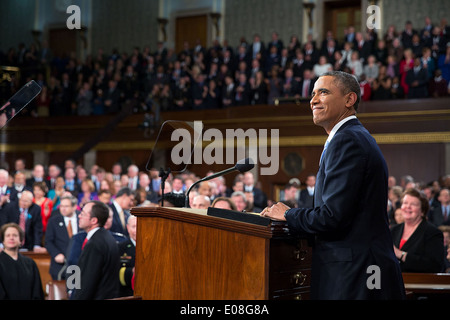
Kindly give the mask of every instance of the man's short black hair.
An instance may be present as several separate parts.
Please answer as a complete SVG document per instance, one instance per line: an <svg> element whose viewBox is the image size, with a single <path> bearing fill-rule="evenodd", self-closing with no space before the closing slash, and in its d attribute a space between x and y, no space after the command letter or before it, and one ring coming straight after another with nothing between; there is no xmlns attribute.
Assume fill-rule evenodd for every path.
<svg viewBox="0 0 450 320"><path fill-rule="evenodd" d="M346 72L340 71L329 71L321 76L330 76L334 78L333 82L336 86L340 88L342 94L344 95L353 92L357 95L357 99L353 106L356 112L357 111L361 97L361 91L359 83L356 77Z"/></svg>
<svg viewBox="0 0 450 320"><path fill-rule="evenodd" d="M102 227L104 226L109 216L109 210L108 206L104 203L100 201L92 200L94 201L89 201L93 203L90 216L92 218L96 217L98 221L98 225Z"/></svg>
<svg viewBox="0 0 450 320"><path fill-rule="evenodd" d="M115 198L120 197L125 194L125 195L130 196L134 193L133 192L129 187L124 187L122 188L117 192L116 196L117 197Z"/></svg>

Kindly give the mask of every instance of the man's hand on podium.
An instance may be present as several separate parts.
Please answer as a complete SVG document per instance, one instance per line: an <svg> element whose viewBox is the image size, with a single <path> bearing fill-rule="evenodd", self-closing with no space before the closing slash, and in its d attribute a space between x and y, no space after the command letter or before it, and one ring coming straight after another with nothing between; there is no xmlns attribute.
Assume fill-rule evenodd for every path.
<svg viewBox="0 0 450 320"><path fill-rule="evenodd" d="M286 209L287 210L291 208L289 207L283 203L279 202L274 205L270 207L266 207L260 214L261 216L268 217L274 220L286 221L285 216Z"/></svg>

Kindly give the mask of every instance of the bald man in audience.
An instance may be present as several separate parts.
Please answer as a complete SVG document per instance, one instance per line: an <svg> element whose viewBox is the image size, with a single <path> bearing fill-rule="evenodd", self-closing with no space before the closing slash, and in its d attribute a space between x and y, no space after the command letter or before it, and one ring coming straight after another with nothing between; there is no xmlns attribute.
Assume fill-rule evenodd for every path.
<svg viewBox="0 0 450 320"><path fill-rule="evenodd" d="M195 196L192 201L192 208L197 209L206 209L210 206L211 202L209 197L204 195L200 195L202 194Z"/></svg>

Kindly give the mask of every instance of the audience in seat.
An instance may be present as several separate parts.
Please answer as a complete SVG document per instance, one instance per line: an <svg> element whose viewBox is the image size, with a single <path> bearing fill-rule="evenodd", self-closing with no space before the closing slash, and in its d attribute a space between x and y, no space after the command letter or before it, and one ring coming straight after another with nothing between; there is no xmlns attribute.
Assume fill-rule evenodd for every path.
<svg viewBox="0 0 450 320"><path fill-rule="evenodd" d="M78 216L76 212L77 204L76 198L72 196L65 196L60 199L61 203L59 209L60 213L51 217L48 222L47 229L45 233L45 246L51 257L50 272L53 280L58 280L65 279L65 269L61 271L67 262L66 255L69 249L69 245L74 235L78 234L79 230L78 221Z"/></svg>
<svg viewBox="0 0 450 320"><path fill-rule="evenodd" d="M416 98L448 96L447 86L450 81L450 32L445 23L440 26L435 24L431 30L424 28L418 33L411 22L407 20L404 30L399 32L391 25L383 35L375 29L357 31L352 25L345 29L345 37L339 39L328 29L323 39L314 39L310 33L302 44L295 34L286 45L276 31L266 35L255 34L251 44L242 37L235 51L226 39L222 44L216 40L208 49L196 43L194 48L185 40L183 50L176 54L172 48L166 48L164 42L158 42L156 52L147 47L142 51L137 44L133 51L119 55L116 50L106 54L101 48L97 54L87 56L85 60L71 58L63 60L55 56L53 60L37 60L30 69L28 62L32 51L39 53L33 43L28 49L22 42L19 53L11 49L8 55L0 55L2 65L25 67L21 83L12 83L12 87L22 85L27 78L37 78L44 87L37 103L24 110L23 114L41 117L64 115L84 116L118 113L127 102L137 105L134 112L152 112L158 123L161 111L226 108L237 105L272 104L275 97L305 97L297 84L303 80L303 70L308 69L313 70L313 78L317 78L326 70L342 70L353 74L359 79L365 78L370 85L369 100L385 99L386 95L375 94L376 90L372 86L377 76L377 70L383 66L387 68L385 81L401 85L388 99ZM439 94L433 89L435 71L440 73ZM417 79L414 69L424 70L426 77ZM279 78L285 84L280 86L264 79ZM18 58L23 52L27 53L22 60ZM420 61L414 66L416 57ZM52 73L46 73L46 69L51 69Z"/></svg>
<svg viewBox="0 0 450 320"><path fill-rule="evenodd" d="M43 228L41 213L41 208L37 205L33 203L34 196L32 192L27 190L22 192L21 198L17 201L9 203L2 210L3 223L13 222L19 225L25 233L23 246L21 247L27 250L38 252L46 252L46 248L42 246Z"/></svg>
<svg viewBox="0 0 450 320"><path fill-rule="evenodd" d="M129 236L126 227L126 222L130 214L129 210L133 205L134 198L134 194L130 188L126 187L120 189L115 198L110 206L113 212L113 218L112 225L110 229L113 232L117 232L125 236Z"/></svg>
<svg viewBox="0 0 450 320"><path fill-rule="evenodd" d="M405 272L437 272L446 270L449 264L445 251L449 244L444 243L448 231L436 229L433 225L439 217L442 219L441 228L447 227L444 217L444 207L448 209L449 199L450 176L444 176L428 183L416 181L409 175L401 176L399 186L394 176L389 177L389 199L388 208L392 209L389 219L395 246L399 248L397 252L399 257L406 252L401 263ZM43 253L47 250L51 257L51 275L54 280L67 276L64 271L66 266L78 264L82 250L82 246L87 234L76 223L72 222L72 238L67 230L68 216L78 220L79 214L76 208L75 192L68 191L62 182L57 193L54 188L46 194L60 195L59 204L55 205L45 231L42 225L41 210L33 201L34 196L32 191L24 190L20 199L8 202L8 196L2 196L2 206L0 210L0 225L10 222L9 217L18 217L19 208L28 208L26 220L30 225L25 236L25 242L19 248ZM114 195L108 188L98 192L98 199L109 206L109 217L103 227L113 238L117 246L128 246L131 236L128 231L131 220L125 219L126 233L112 230L114 212L114 208L120 207L125 213L124 218L128 217L130 208L137 205L142 206L159 207L161 198L160 181L157 170L152 169L149 174L143 171L138 172L140 188L133 192L128 187L128 179L123 180L123 185L110 171L94 176L99 185L108 185L117 182L120 188ZM260 205L269 205L275 201L278 195L272 194L268 197L257 187L258 183L251 172L236 174L231 187L227 188L225 179L217 178L202 183L190 191L190 207L206 209L212 207L249 212L255 212L257 199L262 198ZM165 206L184 206L184 196L187 189L200 178L193 172L186 171L173 177L171 173L166 181L165 196ZM289 201L293 207L295 202L299 207L312 206L311 201L315 183L315 175L311 174L301 183L295 179L291 179L285 184L295 192L280 193L279 200ZM411 226L411 221L418 223L416 229L400 249L400 240L403 236L403 231ZM420 198L408 197L405 204L403 193L411 186L420 190ZM409 202L413 201L420 202L423 197L431 209L421 208L417 211ZM118 283L129 283L129 269L122 274L117 272ZM420 234L431 235L427 242L420 242ZM6 170L0 168L0 175L9 175ZM422 243L427 248L422 251L418 243ZM439 251L441 254L441 266L437 260ZM125 258L119 258L118 263L125 263ZM100 166L96 165L92 167L95 173ZM3 189L11 188L7 181ZM145 200L138 203L133 200L136 198ZM154 196L158 187L159 198ZM77 172L83 172L78 164ZM50 180L44 173L44 181ZM57 176L55 182L64 178ZM183 200L176 202L174 196ZM116 222L121 220L117 213ZM75 208L70 200L75 200ZM412 219L414 214L418 220ZM428 219L420 219L424 215ZM206 175L215 173L211 171ZM36 237L33 232L40 235ZM126 252L121 252L120 257Z"/></svg>
<svg viewBox="0 0 450 320"><path fill-rule="evenodd" d="M430 209L428 213L428 221L432 223L438 227L442 225L450 225L450 190L444 187L439 193L439 195L437 199L439 203Z"/></svg>
<svg viewBox="0 0 450 320"><path fill-rule="evenodd" d="M7 223L2 226L0 230L1 236L1 240L4 249L0 253L0 300L44 300L40 274L36 264L31 258L26 257L19 253L19 249L24 239L25 234L20 226L14 223Z"/></svg>
<svg viewBox="0 0 450 320"><path fill-rule="evenodd" d="M404 222L394 226L391 229L394 245L394 252L400 263L402 272L410 272L435 273L444 272L444 251L444 244L442 232L429 222L427 221L426 216L429 209L429 204L427 198L416 189L407 189L403 196L401 206Z"/></svg>

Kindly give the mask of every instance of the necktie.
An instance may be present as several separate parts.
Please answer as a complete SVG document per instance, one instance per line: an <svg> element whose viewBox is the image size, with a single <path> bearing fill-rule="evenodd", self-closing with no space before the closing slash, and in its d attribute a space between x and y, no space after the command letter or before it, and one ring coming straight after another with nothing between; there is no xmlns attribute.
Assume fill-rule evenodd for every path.
<svg viewBox="0 0 450 320"><path fill-rule="evenodd" d="M87 237L86 237L83 242L82 246L82 250L83 250L85 246L88 241Z"/></svg>
<svg viewBox="0 0 450 320"><path fill-rule="evenodd" d="M447 206L444 206L443 209L443 213L444 221L447 221L448 217L448 212L449 214Z"/></svg>
<svg viewBox="0 0 450 320"><path fill-rule="evenodd" d="M308 80L305 80L303 88L303 97L307 97L308 96L308 92L309 82Z"/></svg>
<svg viewBox="0 0 450 320"><path fill-rule="evenodd" d="M26 210L25 210L22 208L20 208L20 212L19 225L22 229L24 232L24 237L21 245L23 246L25 242L26 218Z"/></svg>
<svg viewBox="0 0 450 320"><path fill-rule="evenodd" d="M73 191L74 187L74 183L72 179L71 181L69 180L67 181L66 182L66 189L70 191Z"/></svg>
<svg viewBox="0 0 450 320"><path fill-rule="evenodd" d="M19 225L22 229L24 232L25 230L26 223L25 210L21 208L20 210L20 214Z"/></svg>
<svg viewBox="0 0 450 320"><path fill-rule="evenodd" d="M125 218L123 210L120 210L119 215L120 220L123 228L125 228Z"/></svg>
<svg viewBox="0 0 450 320"><path fill-rule="evenodd" d="M72 226L70 218L67 225L67 231L70 239L71 237L72 239L73 233Z"/></svg>
<svg viewBox="0 0 450 320"><path fill-rule="evenodd" d="M327 140L324 146L324 148L321 155L319 163L319 165L322 161L322 159L326 149L327 149L329 142L328 140Z"/></svg>

